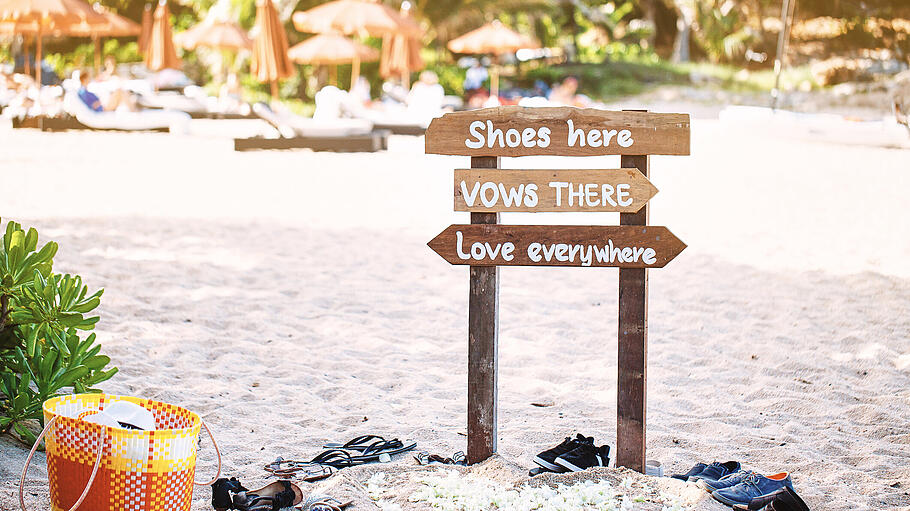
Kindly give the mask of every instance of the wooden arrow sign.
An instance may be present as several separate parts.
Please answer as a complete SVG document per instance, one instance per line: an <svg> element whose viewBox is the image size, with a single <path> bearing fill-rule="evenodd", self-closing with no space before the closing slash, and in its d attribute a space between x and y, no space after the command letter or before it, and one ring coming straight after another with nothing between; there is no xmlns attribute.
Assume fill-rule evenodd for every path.
<svg viewBox="0 0 910 511"><path fill-rule="evenodd" d="M636 169L572 170L515 170L455 169L454 188L454 210L459 211L482 212L618 212L633 213L638 211L658 192L649 180Z"/></svg>
<svg viewBox="0 0 910 511"><path fill-rule="evenodd" d="M429 247L451 264L481 266L563 266L641 268L656 268L664 266L686 248L685 244L673 235L666 227L652 226L604 226L471 224L467 225L451 225L428 243Z"/></svg>
<svg viewBox="0 0 910 511"><path fill-rule="evenodd" d="M566 156L588 156L618 154L629 155L657 154L668 155L688 155L690 151L690 119L688 114L659 113L630 111L621 112L567 107L534 107L504 106L470 111L448 113L432 121L426 132L425 152L429 154L480 156L516 156L539 155Z"/></svg>

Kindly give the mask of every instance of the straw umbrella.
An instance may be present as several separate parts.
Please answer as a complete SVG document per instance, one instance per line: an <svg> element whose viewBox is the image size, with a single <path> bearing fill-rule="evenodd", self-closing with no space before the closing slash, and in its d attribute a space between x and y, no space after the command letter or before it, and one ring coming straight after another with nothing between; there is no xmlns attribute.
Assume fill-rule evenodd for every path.
<svg viewBox="0 0 910 511"><path fill-rule="evenodd" d="M183 63L177 56L173 40L170 22L170 12L168 7L167 0L159 0L159 4L154 13L154 18L144 62L147 68L153 71L159 71L165 69L179 69Z"/></svg>
<svg viewBox="0 0 910 511"><path fill-rule="evenodd" d="M389 43L394 35L403 34L409 37L420 37L422 32L419 26L412 18L400 15L392 8L371 0L335 0L302 12L293 13L292 20L296 29L302 32L319 33L339 33L347 35L367 35L384 37L384 52L386 47L385 39L389 37ZM360 61L354 60L352 64L352 78L359 76Z"/></svg>
<svg viewBox="0 0 910 511"><path fill-rule="evenodd" d="M321 34L312 37L290 48L288 53L291 60L300 64L323 65L336 66L342 64L357 62L372 62L379 59L379 52L375 49L338 34ZM356 83L357 77L352 72L351 87ZM333 66L333 81L337 81L337 75Z"/></svg>
<svg viewBox="0 0 910 511"><path fill-rule="evenodd" d="M19 27L33 25L35 30L36 42L36 64L35 74L37 85L41 86L42 38L45 33L52 33L56 30L62 30L74 25L85 24L89 25L104 24L106 21L104 17L95 12L89 4L81 0L0 0L0 22L11 23Z"/></svg>
<svg viewBox="0 0 910 511"><path fill-rule="evenodd" d="M423 68L425 64L420 55L421 43L418 35L402 32L384 34L382 48L382 55L380 63L380 76L388 78L397 74L401 76L402 85L408 86L410 73ZM403 7L400 12L401 17L410 20L410 12L408 8Z"/></svg>
<svg viewBox="0 0 910 511"><path fill-rule="evenodd" d="M222 54L222 68L226 67L224 62L226 58L223 52L238 52L242 50L250 50L252 46L252 41L246 31L235 23L227 21L205 21L194 26L189 29L174 36L174 43L188 50L193 50L201 46L220 50Z"/></svg>
<svg viewBox="0 0 910 511"><path fill-rule="evenodd" d="M153 23L152 4L146 3L144 7L141 23L141 31L138 40L138 50L140 54L144 56L146 53L151 35Z"/></svg>
<svg viewBox="0 0 910 511"><path fill-rule="evenodd" d="M260 83L270 82L271 86L271 94L274 99L278 97L278 81L294 74L293 65L288 56L288 45L287 38L275 8L271 0L257 0L257 12L255 24L256 36L254 40L252 56L250 66L251 72Z"/></svg>
<svg viewBox="0 0 910 511"><path fill-rule="evenodd" d="M76 25L65 31L66 34L78 37L89 37L93 40L94 46L94 65L96 73L100 68L101 62L101 37L126 37L139 35L141 32L141 26L135 22L129 19L109 11L99 4L94 4L94 9L105 18L106 22L104 25Z"/></svg>
<svg viewBox="0 0 910 511"><path fill-rule="evenodd" d="M472 54L490 54L496 56L509 53L513 53L520 49L527 48L539 48L539 44L532 38L523 35L510 29L497 20L478 28L450 41L447 46L449 50L455 53ZM491 70L491 95L498 95L499 82L497 70L495 66Z"/></svg>

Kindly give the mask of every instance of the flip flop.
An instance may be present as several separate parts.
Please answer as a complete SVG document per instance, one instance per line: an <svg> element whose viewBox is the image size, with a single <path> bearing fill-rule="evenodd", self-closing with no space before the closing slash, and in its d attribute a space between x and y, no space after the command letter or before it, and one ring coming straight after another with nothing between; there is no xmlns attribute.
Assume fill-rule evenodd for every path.
<svg viewBox="0 0 910 511"><path fill-rule="evenodd" d="M466 465L466 455L461 451L455 452L451 458L446 458L442 456L430 453L426 451L422 451L417 454L414 457L420 465L428 465L432 463L436 463L452 465Z"/></svg>
<svg viewBox="0 0 910 511"><path fill-rule="evenodd" d="M400 447L379 452L370 452L357 456L353 456L345 450L339 449L331 449L321 453L308 462L310 463L322 464L340 468L378 461L385 462L391 461L391 456L395 454L412 450L417 446L416 441L406 445L402 444Z"/></svg>
<svg viewBox="0 0 910 511"><path fill-rule="evenodd" d="M401 448L403 444L400 440L396 438L389 440L377 435L362 435L351 440L343 444L335 443L327 443L323 445L323 449L337 449L359 451L364 454L378 453Z"/></svg>
<svg viewBox="0 0 910 511"><path fill-rule="evenodd" d="M313 482L325 479L333 475L338 470L330 465L294 460L285 460L279 456L275 461L264 466L264 470L278 477L299 477L306 482Z"/></svg>
<svg viewBox="0 0 910 511"><path fill-rule="evenodd" d="M279 480L257 490L239 492L234 495L232 504L233 508L242 511L271 511L298 505L303 499L303 495L299 487L287 480Z"/></svg>

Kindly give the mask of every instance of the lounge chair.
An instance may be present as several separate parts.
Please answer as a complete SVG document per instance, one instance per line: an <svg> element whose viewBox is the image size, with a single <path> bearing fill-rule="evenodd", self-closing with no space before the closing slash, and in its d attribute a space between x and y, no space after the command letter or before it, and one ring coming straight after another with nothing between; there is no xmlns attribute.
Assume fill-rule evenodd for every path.
<svg viewBox="0 0 910 511"><path fill-rule="evenodd" d="M64 95L63 104L64 110L70 117L55 118L45 117L39 119L39 127L44 131L54 131L74 129L129 131L167 131L183 133L187 131L187 125L191 117L187 113L168 110L148 110L136 112L128 111L96 112L89 108L78 96L75 91L69 91Z"/></svg>
<svg viewBox="0 0 910 511"><path fill-rule="evenodd" d="M241 151L265 149L284 149L307 148L317 151L358 152L373 152L388 148L388 131L374 130L371 122L353 119L318 120L302 117L288 112L274 111L262 102L253 106L253 112L260 118L272 126L280 134L279 138L256 137L234 140L235 151Z"/></svg>
<svg viewBox="0 0 910 511"><path fill-rule="evenodd" d="M387 130L394 134L420 136L424 134L433 117L424 113L415 113L410 109L379 110L367 108L357 101L347 92L332 86L325 86L315 95L316 109L315 118L348 118L369 121L375 129L382 129Z"/></svg>
<svg viewBox="0 0 910 511"><path fill-rule="evenodd" d="M142 93L138 95L138 104L147 109L165 109L186 112L193 119L256 119L259 118L249 110L249 106L244 104L246 112L223 111L219 109L218 98L207 96L202 89L196 86L189 86L179 93L175 92L153 93Z"/></svg>

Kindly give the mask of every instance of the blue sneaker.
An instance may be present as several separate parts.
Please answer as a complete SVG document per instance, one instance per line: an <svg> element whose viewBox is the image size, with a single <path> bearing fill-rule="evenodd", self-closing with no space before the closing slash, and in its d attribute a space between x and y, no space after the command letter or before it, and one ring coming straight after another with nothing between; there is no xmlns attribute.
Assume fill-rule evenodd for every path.
<svg viewBox="0 0 910 511"><path fill-rule="evenodd" d="M740 470L724 476L717 480L711 479L701 479L697 482L701 487L710 493L717 490L732 487L742 482L751 475L756 473L752 471Z"/></svg>
<svg viewBox="0 0 910 511"><path fill-rule="evenodd" d="M729 461L725 463L714 462L709 465L700 473L689 477L688 482L696 482L700 480L718 480L725 476L738 471L741 469L740 463L735 461Z"/></svg>
<svg viewBox="0 0 910 511"><path fill-rule="evenodd" d="M697 463L687 472L683 474L674 474L669 477L683 481L687 481L691 477L699 474L708 466L703 463Z"/></svg>
<svg viewBox="0 0 910 511"><path fill-rule="evenodd" d="M784 487L793 488L791 479L789 473L784 472L769 476L764 476L753 473L744 478L740 483L730 487L717 490L711 493L712 497L721 502L730 506L741 504L749 505L753 498L764 496L772 493Z"/></svg>

